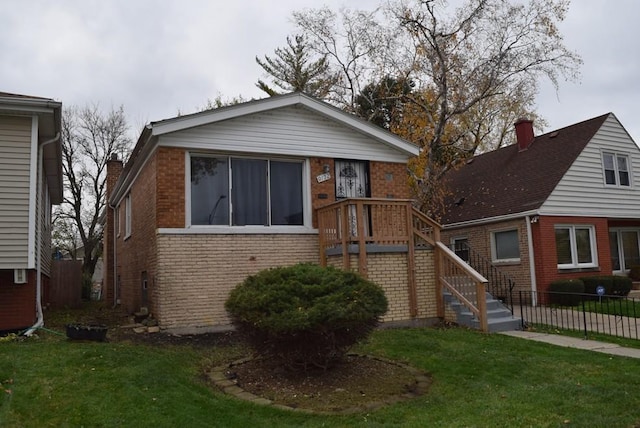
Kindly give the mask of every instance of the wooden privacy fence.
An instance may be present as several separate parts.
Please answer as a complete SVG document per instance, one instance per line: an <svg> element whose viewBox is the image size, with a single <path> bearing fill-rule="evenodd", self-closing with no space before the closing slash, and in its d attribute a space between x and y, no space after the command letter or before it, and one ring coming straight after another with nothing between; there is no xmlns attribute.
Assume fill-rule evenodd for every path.
<svg viewBox="0 0 640 428"><path fill-rule="evenodd" d="M350 269L350 253L358 253L358 272L367 278L367 246L375 246L402 247L406 248L410 304L412 317L415 313L416 301L416 279L415 252L416 248L432 248L435 253L436 298L438 317L444 318L445 314L443 294L443 286L447 289L477 316L483 331L488 331L485 294L487 281L440 242L441 225L414 207L411 200L402 200L374 198L348 198L317 209L321 265L326 266L328 253L341 254L343 269Z"/></svg>
<svg viewBox="0 0 640 428"><path fill-rule="evenodd" d="M52 308L66 308L64 307L75 308L81 306L82 300L82 261L72 260L54 260L52 264L50 285L49 294L49 302L44 302L50 304Z"/></svg>

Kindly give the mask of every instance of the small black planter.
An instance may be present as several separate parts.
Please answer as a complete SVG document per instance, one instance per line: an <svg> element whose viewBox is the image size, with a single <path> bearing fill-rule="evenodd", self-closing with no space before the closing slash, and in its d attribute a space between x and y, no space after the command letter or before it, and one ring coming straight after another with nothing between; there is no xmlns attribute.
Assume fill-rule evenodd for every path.
<svg viewBox="0 0 640 428"><path fill-rule="evenodd" d="M108 328L106 325L98 324L74 324L66 324L66 334L68 338L74 340L105 341Z"/></svg>

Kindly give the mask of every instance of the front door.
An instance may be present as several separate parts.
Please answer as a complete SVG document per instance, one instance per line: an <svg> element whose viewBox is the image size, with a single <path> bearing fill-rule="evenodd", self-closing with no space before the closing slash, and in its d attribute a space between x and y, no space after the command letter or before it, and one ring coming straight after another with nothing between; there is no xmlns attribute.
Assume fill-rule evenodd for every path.
<svg viewBox="0 0 640 428"><path fill-rule="evenodd" d="M367 161L347 160L335 160L335 188L336 200L348 198L359 198L370 197L369 178L369 166ZM357 226L356 205L349 205L349 234L352 236L357 236ZM368 211L365 211L363 219L365 230L369 231L369 216Z"/></svg>

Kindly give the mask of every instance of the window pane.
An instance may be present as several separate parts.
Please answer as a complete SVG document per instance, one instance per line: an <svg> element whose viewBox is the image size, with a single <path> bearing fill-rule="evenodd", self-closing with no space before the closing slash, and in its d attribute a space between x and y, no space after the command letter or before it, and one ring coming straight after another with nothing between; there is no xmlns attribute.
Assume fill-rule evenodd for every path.
<svg viewBox="0 0 640 428"><path fill-rule="evenodd" d="M270 166L271 225L303 225L303 220L302 163L296 162L287 162L271 161Z"/></svg>
<svg viewBox="0 0 640 428"><path fill-rule="evenodd" d="M196 225L229 225L229 202L228 193L229 189L228 180L228 160L224 158L202 157L191 157L191 224Z"/></svg>
<svg viewBox="0 0 640 428"><path fill-rule="evenodd" d="M609 233L610 250L612 262L612 270L617 271L621 270L620 262L620 258L618 244L618 235L615 231Z"/></svg>
<svg viewBox="0 0 640 428"><path fill-rule="evenodd" d="M627 164L627 160L626 156L617 156L617 160L618 170L621 171L628 171Z"/></svg>
<svg viewBox="0 0 640 428"><path fill-rule="evenodd" d="M592 263L593 261L591 250L590 229L580 229L576 228L575 230L578 261L579 264L586 263Z"/></svg>
<svg viewBox="0 0 640 428"><path fill-rule="evenodd" d="M634 265L640 265L640 253L638 243L638 235L636 231L621 231L623 252L624 256L625 269L630 269Z"/></svg>
<svg viewBox="0 0 640 428"><path fill-rule="evenodd" d="M496 232L494 233L495 247L496 245L495 251L496 259L500 260L509 259L519 259L519 243L517 230L510 230L512 231Z"/></svg>
<svg viewBox="0 0 640 428"><path fill-rule="evenodd" d="M555 230L556 240L556 247L558 263L559 265L566 264L573 264L571 253L570 229L566 228L565 228Z"/></svg>
<svg viewBox="0 0 640 428"><path fill-rule="evenodd" d="M605 180L606 184L613 185L617 184L616 183L615 169L614 162L614 156L608 153L604 153L603 156L604 171L605 175Z"/></svg>
<svg viewBox="0 0 640 428"><path fill-rule="evenodd" d="M455 238L453 242L453 250L457 256L466 262L469 262L469 247L467 238Z"/></svg>
<svg viewBox="0 0 640 428"><path fill-rule="evenodd" d="M268 225L267 204L267 160L241 159L232 159L232 189L233 225Z"/></svg>
<svg viewBox="0 0 640 428"><path fill-rule="evenodd" d="M621 186L630 186L629 175L629 173L625 171L619 171L619 175L620 183Z"/></svg>

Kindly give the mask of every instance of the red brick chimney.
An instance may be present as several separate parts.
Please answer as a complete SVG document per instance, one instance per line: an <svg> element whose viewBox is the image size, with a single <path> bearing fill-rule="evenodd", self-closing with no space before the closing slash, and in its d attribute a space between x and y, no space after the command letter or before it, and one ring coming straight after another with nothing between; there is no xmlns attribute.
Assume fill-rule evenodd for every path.
<svg viewBox="0 0 640 428"><path fill-rule="evenodd" d="M106 223L104 228L103 241L103 263L104 267L103 286L103 299L110 303L115 301L114 278L114 249L116 244L113 234L115 226L114 221L114 214L112 209L107 204L106 211ZM107 162L106 193L107 202L115 189L115 185L123 169L123 163L116 154L112 154L111 158Z"/></svg>
<svg viewBox="0 0 640 428"><path fill-rule="evenodd" d="M527 149L534 140L533 121L526 119L520 119L515 122L516 139L519 147L519 151L523 151Z"/></svg>

